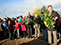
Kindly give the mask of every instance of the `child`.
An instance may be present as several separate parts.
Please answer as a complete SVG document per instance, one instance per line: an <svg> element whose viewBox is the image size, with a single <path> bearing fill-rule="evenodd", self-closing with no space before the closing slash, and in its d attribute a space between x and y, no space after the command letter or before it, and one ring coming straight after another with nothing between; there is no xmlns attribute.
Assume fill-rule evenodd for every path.
<svg viewBox="0 0 61 45"><path fill-rule="evenodd" d="M23 33L23 37L27 36L26 35L26 28L25 24L21 24L21 28Z"/></svg>
<svg viewBox="0 0 61 45"><path fill-rule="evenodd" d="M21 26L21 32L23 33L22 36L25 37L26 35L26 28L25 24L22 24L21 22L19 23ZM23 21L26 19L22 18L22 22Z"/></svg>
<svg viewBox="0 0 61 45"><path fill-rule="evenodd" d="M20 28L19 24L17 20L15 20L15 25L12 26L15 27L14 31L17 30L17 38L19 38L19 32Z"/></svg>

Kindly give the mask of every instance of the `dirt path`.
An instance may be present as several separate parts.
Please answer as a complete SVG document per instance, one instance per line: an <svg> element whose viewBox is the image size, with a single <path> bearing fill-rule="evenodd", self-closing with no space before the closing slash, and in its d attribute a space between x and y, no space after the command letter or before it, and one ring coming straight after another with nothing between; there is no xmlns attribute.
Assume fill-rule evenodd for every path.
<svg viewBox="0 0 61 45"><path fill-rule="evenodd" d="M14 39L14 40L5 39L0 41L0 44L3 45L47 45L49 43L47 41L43 40L42 41L39 37L39 39L35 38L29 38L25 37L27 38ZM59 39L56 41L59 42L59 40L61 40L61 39ZM59 44L60 45L61 45L61 43ZM53 43L52 45L54 45Z"/></svg>
<svg viewBox="0 0 61 45"><path fill-rule="evenodd" d="M11 40L8 39L2 40L0 42L1 45L20 45L20 44L29 42L35 39L33 38L29 38L25 37L27 38L23 38Z"/></svg>

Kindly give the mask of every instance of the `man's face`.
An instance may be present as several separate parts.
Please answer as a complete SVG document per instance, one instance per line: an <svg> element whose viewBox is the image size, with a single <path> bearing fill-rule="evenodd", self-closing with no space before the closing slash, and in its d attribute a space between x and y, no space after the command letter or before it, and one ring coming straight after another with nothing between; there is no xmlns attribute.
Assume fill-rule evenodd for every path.
<svg viewBox="0 0 61 45"><path fill-rule="evenodd" d="M35 17L38 17L37 13L36 15L35 13Z"/></svg>
<svg viewBox="0 0 61 45"><path fill-rule="evenodd" d="M27 12L27 16L30 16L29 12Z"/></svg>
<svg viewBox="0 0 61 45"><path fill-rule="evenodd" d="M53 8L52 7L48 7L48 11L51 12L53 11Z"/></svg>

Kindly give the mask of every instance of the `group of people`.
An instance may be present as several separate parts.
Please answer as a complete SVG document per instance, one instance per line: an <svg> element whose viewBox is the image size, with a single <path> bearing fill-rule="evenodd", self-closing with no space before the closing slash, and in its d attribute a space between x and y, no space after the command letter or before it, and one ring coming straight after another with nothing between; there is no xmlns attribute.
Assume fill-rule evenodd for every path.
<svg viewBox="0 0 61 45"><path fill-rule="evenodd" d="M28 38L32 38L32 34L35 34L35 37L40 37L41 32L40 34L41 31L42 33L42 39L48 40L48 43L51 44L52 44L52 40L51 42L52 38L51 33L53 34L54 40L55 45L57 45L57 30L59 29L52 30L48 29L45 25L44 22L45 21L40 19L44 16L44 12L41 12L42 16L38 16L36 13L34 18L32 15L31 17L30 12L27 12L27 17L25 16L21 17L23 16L21 16L14 18L14 17L11 19L7 17L2 20L0 17L0 30L4 30L3 31L5 37L9 36L9 39L13 39L17 37L18 38L22 37L26 37L27 35ZM26 18L32 19L30 21L39 19L38 20L40 21L34 21L36 22L32 24L30 23L26 24L28 25L23 24L20 22L18 22L18 19L21 18L23 22ZM49 15L51 11L53 14L54 15L59 18L55 21L59 23L60 15L56 12L54 11L51 5L49 5L48 8L49 13L48 13ZM4 27L3 24L4 23L8 24L7 25L7 27ZM40 22L41 20L42 24ZM59 25L58 23L57 25Z"/></svg>

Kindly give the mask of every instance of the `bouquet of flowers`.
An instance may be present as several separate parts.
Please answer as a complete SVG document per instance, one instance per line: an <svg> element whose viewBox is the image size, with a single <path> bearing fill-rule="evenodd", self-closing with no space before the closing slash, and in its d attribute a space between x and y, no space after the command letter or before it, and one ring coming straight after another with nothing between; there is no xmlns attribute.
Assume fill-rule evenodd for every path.
<svg viewBox="0 0 61 45"><path fill-rule="evenodd" d="M40 17L36 17L38 18L34 18L33 22L34 24L38 22L39 23L41 23Z"/></svg>
<svg viewBox="0 0 61 45"><path fill-rule="evenodd" d="M52 11L48 16L48 14L44 14L46 15L42 17L41 20L44 20L44 23L46 26L47 27L50 29L54 29L55 25L54 26L55 22L55 17L56 16L52 15Z"/></svg>
<svg viewBox="0 0 61 45"><path fill-rule="evenodd" d="M32 20L29 18L27 18L21 21L23 22L20 23L27 25L27 24L31 23Z"/></svg>

